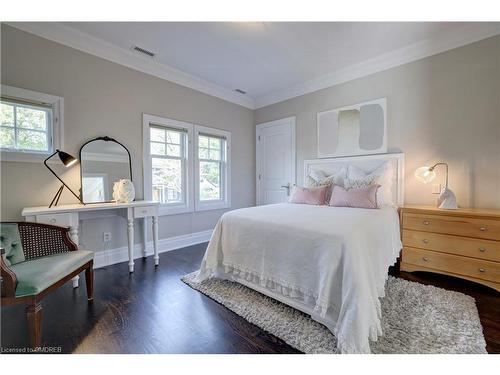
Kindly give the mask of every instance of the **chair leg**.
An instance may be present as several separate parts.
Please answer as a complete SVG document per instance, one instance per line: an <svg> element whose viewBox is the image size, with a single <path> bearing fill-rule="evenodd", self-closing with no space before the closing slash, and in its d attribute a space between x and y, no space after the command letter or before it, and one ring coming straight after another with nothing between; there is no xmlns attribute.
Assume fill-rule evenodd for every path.
<svg viewBox="0 0 500 375"><path fill-rule="evenodd" d="M26 313L28 325L29 334L30 338L30 344L33 349L41 345L41 333L42 311L42 306L40 302L35 302L27 305L26 308Z"/></svg>
<svg viewBox="0 0 500 375"><path fill-rule="evenodd" d="M93 262L91 261L88 267L85 271L85 273L86 287L88 300L91 301L93 300Z"/></svg>

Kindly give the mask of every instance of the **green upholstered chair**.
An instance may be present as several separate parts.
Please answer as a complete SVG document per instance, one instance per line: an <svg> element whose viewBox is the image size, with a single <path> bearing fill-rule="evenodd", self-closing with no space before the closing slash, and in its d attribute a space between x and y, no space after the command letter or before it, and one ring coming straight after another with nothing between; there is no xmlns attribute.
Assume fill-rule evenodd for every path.
<svg viewBox="0 0 500 375"><path fill-rule="evenodd" d="M22 303L26 304L26 311L30 336L30 343L33 348L41 345L41 302L44 297L80 273L85 271L87 294L89 302L93 300L93 251L78 250L77 246L70 238L68 228L38 223L22 222L0 223L1 273L2 282L1 289L1 305L6 305Z"/></svg>

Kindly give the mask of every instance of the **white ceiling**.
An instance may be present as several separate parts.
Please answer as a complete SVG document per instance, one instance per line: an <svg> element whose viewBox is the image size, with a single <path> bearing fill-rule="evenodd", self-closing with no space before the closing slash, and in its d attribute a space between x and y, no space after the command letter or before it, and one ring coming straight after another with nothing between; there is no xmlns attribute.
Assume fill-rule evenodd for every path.
<svg viewBox="0 0 500 375"><path fill-rule="evenodd" d="M67 25L126 49L135 44L156 53L158 61L226 88L245 90L250 97L255 98L304 82L348 66L432 37L440 33L457 28L460 24L450 23L182 23L68 23Z"/></svg>
<svg viewBox="0 0 500 375"><path fill-rule="evenodd" d="M59 24L58 38L52 37L56 32L46 32L44 36L64 43L69 37L62 29L76 31L80 47L76 47L93 53L90 43L102 42L130 53L131 46L136 45L156 53L155 64L169 69L167 79L173 74L181 75L180 83L190 80L203 87L200 91L209 91L220 97L251 107L259 107L388 68L500 33L499 23L409 23L331 22L327 23L301 22L255 22L251 23L205 22L198 23L160 22L79 22ZM90 36L85 48L81 47L83 36ZM235 89L245 90L247 94L240 98ZM24 27L30 32L35 28L34 24ZM114 56L103 57L116 60ZM197 88L195 84L186 86Z"/></svg>

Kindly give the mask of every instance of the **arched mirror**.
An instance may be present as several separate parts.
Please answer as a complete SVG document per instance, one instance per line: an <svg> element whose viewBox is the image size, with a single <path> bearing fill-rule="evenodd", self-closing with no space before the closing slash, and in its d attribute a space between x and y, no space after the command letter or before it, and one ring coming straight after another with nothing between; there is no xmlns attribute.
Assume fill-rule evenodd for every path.
<svg viewBox="0 0 500 375"><path fill-rule="evenodd" d="M79 154L81 173L81 196L83 203L92 203L113 202L113 184L121 179L132 179L131 159L129 151L123 144L112 138L106 136L93 139L85 143L81 148Z"/></svg>

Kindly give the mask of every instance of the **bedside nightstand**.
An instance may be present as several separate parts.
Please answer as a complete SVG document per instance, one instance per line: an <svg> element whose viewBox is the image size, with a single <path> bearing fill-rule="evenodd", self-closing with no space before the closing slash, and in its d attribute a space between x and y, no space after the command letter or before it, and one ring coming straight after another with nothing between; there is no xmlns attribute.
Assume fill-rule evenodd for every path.
<svg viewBox="0 0 500 375"><path fill-rule="evenodd" d="M400 269L407 272L424 271L439 273L462 278L486 285L500 292L500 210L480 209L469 209L445 210L433 207L408 205L401 207L400 212L403 248Z"/></svg>

